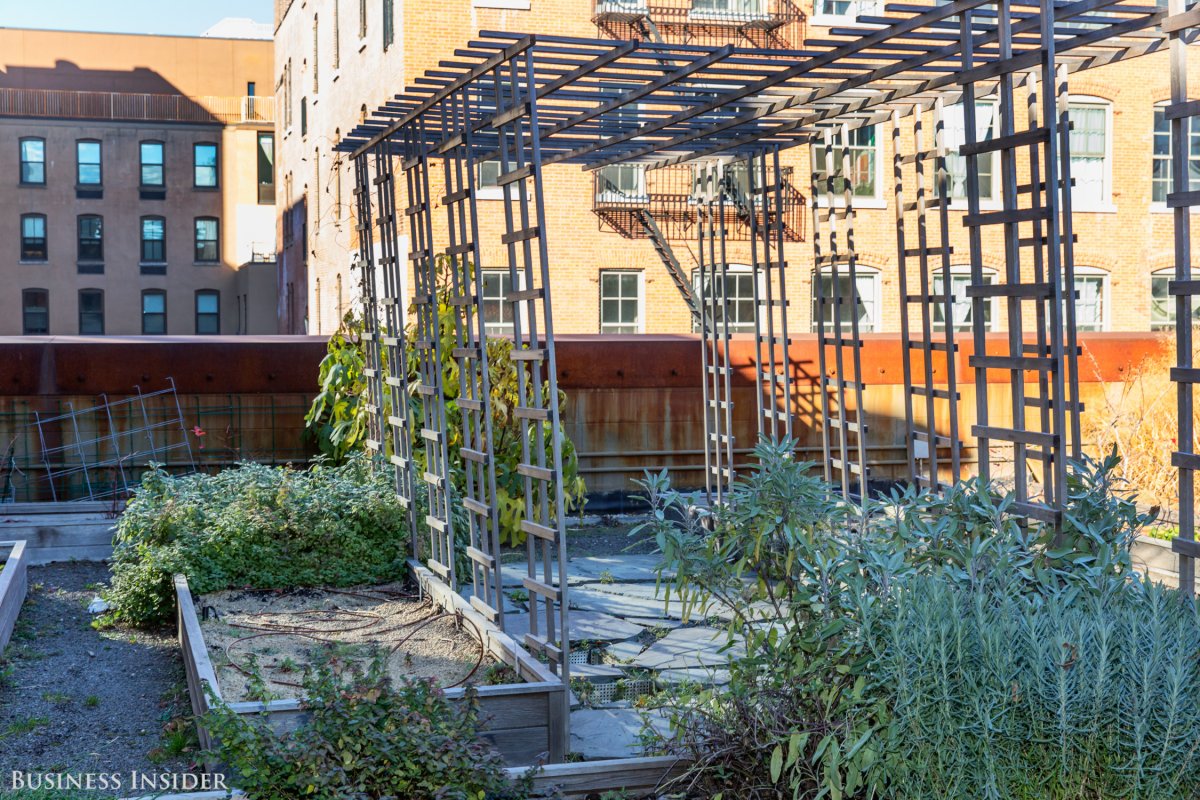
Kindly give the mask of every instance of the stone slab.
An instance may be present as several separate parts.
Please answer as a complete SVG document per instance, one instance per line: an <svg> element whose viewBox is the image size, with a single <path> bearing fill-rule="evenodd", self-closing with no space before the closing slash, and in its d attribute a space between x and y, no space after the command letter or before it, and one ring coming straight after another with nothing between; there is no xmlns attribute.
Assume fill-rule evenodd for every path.
<svg viewBox="0 0 1200 800"><path fill-rule="evenodd" d="M581 754L585 759L629 758L641 755L640 736L645 720L654 728L664 733L668 732L668 722L662 714L653 711L645 712L623 708L606 708L602 709L580 709L570 712L570 751Z"/></svg>
<svg viewBox="0 0 1200 800"><path fill-rule="evenodd" d="M729 638L725 630L707 627L693 627L674 630L633 659L632 665L643 668L658 670L684 669L726 665L732 657L737 657L745 652L737 645L726 651L720 652Z"/></svg>
<svg viewBox="0 0 1200 800"><path fill-rule="evenodd" d="M572 642L588 640L603 641L622 641L639 635L645 630L642 626L629 623L609 614L577 610L572 610L570 616L570 638ZM519 641L529 632L529 613L505 614L505 632Z"/></svg>
<svg viewBox="0 0 1200 800"><path fill-rule="evenodd" d="M506 593L502 595L503 599L503 610L506 615L523 612L525 610L515 602ZM459 594L469 603L474 594L474 589L470 586L462 588Z"/></svg>
<svg viewBox="0 0 1200 800"><path fill-rule="evenodd" d="M727 669L717 668L696 667L692 668L663 670L655 673L655 678L661 682L669 684L676 684L683 683L694 684L704 687L723 686L729 683L730 675Z"/></svg>
<svg viewBox="0 0 1200 800"><path fill-rule="evenodd" d="M623 618L629 617L682 619L682 605L673 598L669 605L658 599L597 590L598 583L584 587L572 587L568 597L571 608L600 612ZM622 586L632 586L635 584L622 584Z"/></svg>
<svg viewBox="0 0 1200 800"><path fill-rule="evenodd" d="M617 662L628 662L638 657L645 648L643 644L635 640L629 640L622 642L618 642L608 646L605 650L606 656Z"/></svg>

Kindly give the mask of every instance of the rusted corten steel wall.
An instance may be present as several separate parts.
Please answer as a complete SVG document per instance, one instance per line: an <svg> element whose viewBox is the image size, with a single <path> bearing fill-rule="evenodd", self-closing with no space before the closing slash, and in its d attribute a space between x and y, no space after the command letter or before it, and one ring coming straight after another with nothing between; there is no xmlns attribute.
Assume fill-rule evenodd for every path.
<svg viewBox="0 0 1200 800"><path fill-rule="evenodd" d="M302 461L312 450L301 441L304 411L316 391L317 367L326 350L322 337L173 337L39 338L0 338L0 447L23 434L12 427L34 410L56 412L68 401L81 408L94 403L102 392L114 398L130 394L136 384L149 392L163 387L168 376L175 379L187 425L198 425L206 431L204 450L196 450L200 464L219 465L241 458ZM686 335L642 336L563 336L557 344L560 388L568 394L562 419L579 452L581 469L596 500L621 501L644 469L671 469L679 486L703 486L703 418L699 337ZM866 335L863 352L864 402L870 433L868 460L882 480L905 472L902 356L897 334ZM1088 414L1098 413L1100 392L1117 389L1130 367L1165 350L1168 341L1160 334L1082 333L1081 396ZM790 352L799 397L795 398L801 457L819 458L820 434L813 423L820 402L815 392L817 354L814 335L797 335ZM740 337L733 342L735 434L741 460L752 446L755 406L752 339ZM975 404L970 341L963 341L957 354L958 384L963 395L959 430L968 431ZM969 441L964 458L969 471L975 456ZM996 381L997 407L1007 385Z"/></svg>

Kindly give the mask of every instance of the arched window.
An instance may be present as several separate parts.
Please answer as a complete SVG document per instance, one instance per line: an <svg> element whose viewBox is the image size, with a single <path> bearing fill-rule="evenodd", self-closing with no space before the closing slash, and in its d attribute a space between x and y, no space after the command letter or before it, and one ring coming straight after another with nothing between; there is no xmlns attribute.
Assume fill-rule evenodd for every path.
<svg viewBox="0 0 1200 800"><path fill-rule="evenodd" d="M140 186L146 188L163 188L165 184L165 168L164 143L160 141L142 141L140 145Z"/></svg>
<svg viewBox="0 0 1200 800"><path fill-rule="evenodd" d="M99 289L81 289L78 294L79 335L103 335L105 331L104 298L104 292Z"/></svg>
<svg viewBox="0 0 1200 800"><path fill-rule="evenodd" d="M960 332L973 330L974 309L973 300L967 297L966 289L971 283L971 267L967 265L951 266L951 292L953 299L952 309L953 329ZM991 332L998 314L999 298L984 298L984 329ZM932 325L935 330L945 330L945 318L943 302L939 301L931 303L932 315ZM941 267L934 271L932 283L932 294L942 295L944 282ZM995 283L997 273L991 269L984 269L982 275L984 285L991 285Z"/></svg>
<svg viewBox="0 0 1200 800"><path fill-rule="evenodd" d="M23 335L48 335L49 329L48 290L36 288L22 290L22 319Z"/></svg>
<svg viewBox="0 0 1200 800"><path fill-rule="evenodd" d="M46 181L45 162L45 139L36 137L28 137L19 139L20 174L19 180L22 185L45 185Z"/></svg>
<svg viewBox="0 0 1200 800"><path fill-rule="evenodd" d="M1089 97L1072 97L1069 104L1069 118L1072 128L1070 135L1070 162L1071 176L1075 183L1072 193L1073 210L1080 211L1106 210L1112 206L1112 104L1106 100Z"/></svg>
<svg viewBox="0 0 1200 800"><path fill-rule="evenodd" d="M1100 331L1107 330L1110 324L1109 299L1109 276L1107 272L1099 268L1077 265L1074 269L1075 307L1076 330L1081 331Z"/></svg>
<svg viewBox="0 0 1200 800"><path fill-rule="evenodd" d="M840 319L842 332L852 331L852 319L848 312L852 289L848 268L839 265L837 280L837 294L844 298L835 319L837 304L828 301L835 296L835 283L832 269L824 268L813 276L812 301L812 331L818 331L818 320L823 313L826 330L832 331L836 320ZM857 316L859 333L877 332L881 327L879 317L881 306L881 279L878 269L856 264L855 271L857 290ZM818 280L822 296L827 300L824 304L818 304L817 296Z"/></svg>
<svg viewBox="0 0 1200 800"><path fill-rule="evenodd" d="M48 259L46 218L45 214L26 214L21 216L21 237L20 260L26 262L44 262Z"/></svg>
<svg viewBox="0 0 1200 800"><path fill-rule="evenodd" d="M1160 103L1154 109L1152 161L1152 203L1166 205L1167 195L1172 192L1173 157L1170 124L1166 117L1166 103ZM1200 123L1192 116L1183 121L1187 127L1188 151L1188 188L1200 181Z"/></svg>
<svg viewBox="0 0 1200 800"><path fill-rule="evenodd" d="M141 218L141 262L145 264L162 264L166 262L165 249L165 219L160 216L146 216Z"/></svg>
<svg viewBox="0 0 1200 800"><path fill-rule="evenodd" d="M1165 330L1174 329L1177 318L1177 299L1169 293L1169 283L1175 279L1174 267L1152 272L1150 289L1151 299L1150 330ZM1193 296L1191 300L1192 308L1192 326L1200 325L1200 296ZM1191 280L1200 280L1200 271L1192 270Z"/></svg>
<svg viewBox="0 0 1200 800"><path fill-rule="evenodd" d="M167 331L167 320L166 291L154 289L142 291L142 333L146 335L165 335Z"/></svg>
<svg viewBox="0 0 1200 800"><path fill-rule="evenodd" d="M220 293L216 290L209 290L198 290L195 294L195 334L200 335L216 335L220 333Z"/></svg>

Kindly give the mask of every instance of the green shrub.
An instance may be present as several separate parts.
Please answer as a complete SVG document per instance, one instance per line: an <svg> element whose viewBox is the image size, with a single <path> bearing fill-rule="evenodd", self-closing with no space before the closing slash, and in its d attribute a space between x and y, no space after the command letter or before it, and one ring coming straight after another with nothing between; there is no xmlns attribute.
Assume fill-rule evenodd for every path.
<svg viewBox="0 0 1200 800"><path fill-rule="evenodd" d="M492 399L491 419L496 475L496 498L502 543L515 546L524 542L526 535L519 525L524 515L526 478L516 471L523 458L535 458L540 440L548 463L552 463L552 446L556 436L561 446L563 488L567 512L582 509L587 488L578 471L578 457L573 443L560 426L556 432L548 422L529 427L528 457L522 431L526 422L517 417L514 410L520 405L521 381L516 361L512 357L514 342L507 337L490 337L487 342L488 376ZM369 427L365 376L366 352L362 342L362 321L348 314L338 331L331 338L319 374L320 390L306 417L306 430L334 464L365 448L366 433ZM458 402L461 391L459 360L452 354L457 345L455 320L461 309L454 305L452 285L462 285L462 279L452 280L452 270L472 267L468 264L440 255L438 304L441 368L446 416L446 439L453 486L460 494L466 491L467 481L459 451L465 442L464 417ZM419 379L417 342L421 339L414 320L405 333L409 391L408 400L413 417L420 420L421 406L415 391ZM413 437L414 474L424 472L426 439ZM542 482L532 483L534 507L541 503ZM550 401L548 381L540 386L544 406ZM390 386L384 385L385 407L390 407ZM565 393L558 392L560 408L568 402ZM464 548L469 534L462 530Z"/></svg>
<svg viewBox="0 0 1200 800"><path fill-rule="evenodd" d="M210 476L196 475L173 477L158 469L147 472L118 523L111 586L105 596L114 607L106 621L151 625L167 621L175 609L172 575L183 572L197 594L228 588L248 586L261 589L332 585L339 586L394 580L405 574L403 564L411 549L407 515L399 505L387 475L370 469L366 458L355 457L341 467L316 466L303 470L248 464Z"/></svg>
<svg viewBox="0 0 1200 800"><path fill-rule="evenodd" d="M500 755L478 740L479 706L470 689L465 702L451 702L431 681L417 680L392 684L386 676L385 662L378 658L364 671L352 665L343 669L332 663L321 664L306 674L304 682L308 719L304 725L284 735L269 728L266 712L258 718L239 715L218 701L201 723L219 742L216 754L237 774L236 784L253 800L277 800L281 798L309 798L313 800L373 800L377 798L402 798L438 800L524 800L529 796L530 780L509 781Z"/></svg>
<svg viewBox="0 0 1200 800"><path fill-rule="evenodd" d="M690 613L715 600L731 611L730 640L746 649L730 666L729 686L702 692L681 691L668 706L672 732L655 743L655 748L688 756L695 764L684 780L704 796L869 798L896 796L897 788L916 784L897 753L920 750L924 712L897 708L912 677L894 663L897 637L905 635L916 587L929 585L1002 614L1014 608L1075 610L1081 627L1123 624L1140 631L1130 617L1142 590L1131 571L1128 544L1155 515L1138 513L1133 498L1119 497L1113 478L1117 457L1071 465L1068 510L1061 531L1017 519L1012 499L982 480L965 481L940 495L910 489L860 508L842 502L808 465L792 461L792 443L758 445L756 467L731 487L728 503L714 509L699 508L671 488L665 472L643 481L655 518L638 531L652 534L664 554L662 577ZM969 749L971 728L999 725L990 708L971 694L976 667L960 676L921 673L930 699L953 693L959 706L941 718L944 736ZM984 787L964 788L982 772L961 775L948 768L960 785L947 779L913 790L907 797L1057 798L1069 795L988 793ZM1119 747L1085 762L1089 768L1155 770L1161 759ZM1059 704L1091 704L1095 695L1066 688L1053 698L1031 690L1021 696L1045 717ZM1179 740L1200 741L1200 724L1185 731L1163 730L1145 741L1161 748ZM1127 598L1130 605L1107 623L1098 617L1112 598ZM1002 674L1014 654L981 649L978 658L995 658L995 674ZM1175 645L1159 666L1181 669L1182 646ZM1177 713L1167 725L1183 724L1187 715ZM912 653L932 646L925 640L912 645ZM1004 768L1023 769L1016 758ZM1104 785L1130 786L1114 778Z"/></svg>

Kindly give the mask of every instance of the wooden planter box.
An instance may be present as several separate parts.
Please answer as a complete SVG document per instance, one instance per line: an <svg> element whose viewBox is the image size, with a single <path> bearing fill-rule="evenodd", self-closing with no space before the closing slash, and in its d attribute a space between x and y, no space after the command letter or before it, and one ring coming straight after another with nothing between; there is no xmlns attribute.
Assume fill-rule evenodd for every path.
<svg viewBox="0 0 1200 800"><path fill-rule="evenodd" d="M1135 569L1152 580L1174 588L1179 588L1178 563L1178 554L1173 551L1171 541L1142 535L1138 536L1131 549L1131 558ZM1196 587L1200 590L1200 579Z"/></svg>
<svg viewBox="0 0 1200 800"><path fill-rule="evenodd" d="M28 556L25 541L0 541L0 554L6 558L4 566L0 573L0 654L1 656L10 639L20 610L26 596L28 584L27 577Z"/></svg>
<svg viewBox="0 0 1200 800"><path fill-rule="evenodd" d="M557 764L544 767L534 778L534 789L537 794L554 792L565 800L580 800L590 795L598 795L610 790L624 790L637 797L655 790L667 779L681 775L687 763L673 757L646 757L568 764ZM126 800L224 800L231 796L223 791L126 798ZM515 779L523 775L527 768L514 767L509 769L510 775ZM232 794L232 798L244 798L243 794L235 790Z"/></svg>
<svg viewBox="0 0 1200 800"><path fill-rule="evenodd" d="M492 657L512 667L525 682L477 687L483 725L482 738L491 743L510 765L530 765L540 761L559 762L565 757L567 704L566 687L553 673L476 611L459 595L451 590L423 566L410 561L413 575L422 590L447 611L458 612L471 621L484 635L486 648ZM205 714L210 708L204 686L208 684L220 698L220 688L204 642L192 595L185 576L177 575L175 579L178 632L193 712L197 715ZM229 707L240 714L258 715L267 709L271 726L282 731L291 730L302 724L307 714L300 699L283 699L266 704L250 701L229 703ZM448 698L460 699L466 694L463 688L446 689ZM200 730L200 743L206 748L212 745L206 732Z"/></svg>
<svg viewBox="0 0 1200 800"><path fill-rule="evenodd" d="M52 502L0 504L1 529L5 538L26 540L27 546L27 557L30 566L66 561L104 561L112 556L115 517L124 507L110 502Z"/></svg>

